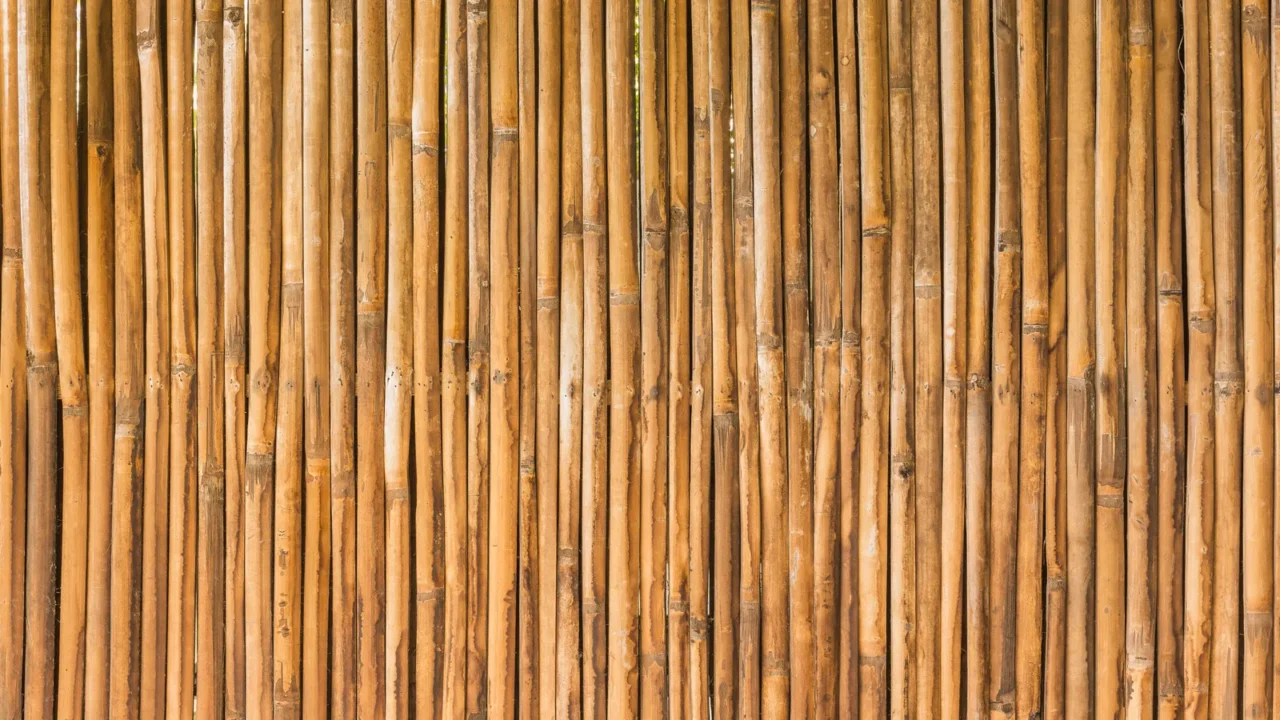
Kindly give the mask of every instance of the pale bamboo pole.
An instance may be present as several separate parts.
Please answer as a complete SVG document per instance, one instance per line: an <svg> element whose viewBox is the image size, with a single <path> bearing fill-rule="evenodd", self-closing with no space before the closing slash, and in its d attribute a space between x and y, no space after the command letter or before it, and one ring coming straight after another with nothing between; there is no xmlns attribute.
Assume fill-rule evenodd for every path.
<svg viewBox="0 0 1280 720"><path fill-rule="evenodd" d="M58 371L52 238L50 158L49 44L50 6L42 1L18 0L16 15L18 122L18 168L25 288L28 420L27 531L25 561L25 623L23 661L24 718L50 718L54 716L57 654L56 575L58 551L56 534L58 449Z"/></svg>
<svg viewBox="0 0 1280 720"><path fill-rule="evenodd" d="M1020 474L1021 363L1023 271L1018 116L1019 99L1015 0L997 0L992 6L994 28L992 36L995 84L993 98L995 143L994 234L993 303L991 325L992 410L990 431L989 552L990 559L988 660L990 664L988 693L990 717L1009 720L1015 716L1017 695L1016 625L1020 612L1017 584Z"/></svg>
<svg viewBox="0 0 1280 720"><path fill-rule="evenodd" d="M1155 0L1153 11L1154 49L1154 118L1153 140L1155 200L1154 223L1156 255L1157 324L1158 452L1156 500L1157 564L1155 623L1157 718L1171 720L1182 712L1183 688L1182 665L1185 539L1186 364L1183 289L1182 145L1178 136L1181 119L1180 87L1181 51L1178 27L1180 4L1166 0Z"/></svg>
<svg viewBox="0 0 1280 720"><path fill-rule="evenodd" d="M813 717L823 720L839 717L837 703L839 652L840 524L841 422L841 343L842 326L839 139L835 92L834 3L827 0L811 0L807 6L808 114L812 130L809 136L809 176L812 243L813 301L814 452L813 485L813 588L814 638Z"/></svg>
<svg viewBox="0 0 1280 720"><path fill-rule="evenodd" d="M890 181L891 147L890 97L886 3L882 0L872 0L858 5L858 41L862 215L861 281L862 297L860 316L863 350L861 413L859 425L858 526L858 610L859 716L880 717L889 712L888 638L889 560L887 545L880 540L889 534L888 497L890 402L888 395L890 351L888 312L890 293L892 185Z"/></svg>
<svg viewBox="0 0 1280 720"><path fill-rule="evenodd" d="M245 555L246 717L264 718L273 713L272 696L273 658L272 583L274 524L273 507L277 412L277 374L280 368L281 270L281 209L282 171L281 142L282 16L259 3L248 6L248 158L253 159L253 172L248 174L249 215L248 236L249 379L244 518Z"/></svg>
<svg viewBox="0 0 1280 720"><path fill-rule="evenodd" d="M609 319L609 352L608 567L608 681L607 704L609 717L635 717L639 712L640 576L641 459L638 445L645 440L641 422L641 288L636 231L636 123L633 103L635 88L634 58L635 6L626 0L605 1L604 53L605 71L604 116L607 151L607 207Z"/></svg>
<svg viewBox="0 0 1280 720"><path fill-rule="evenodd" d="M1065 714L1066 636L1067 477L1066 472L1067 403L1066 365L1067 299L1066 276L1067 240L1067 40L1067 0L1045 0L1045 75L1047 155L1046 162L1048 261L1048 374L1045 405L1044 550L1044 616L1043 707L1044 717L1060 719Z"/></svg>
<svg viewBox="0 0 1280 720"><path fill-rule="evenodd" d="M111 534L109 714L113 717L136 718L139 710L141 631L141 542L143 475L143 424L145 419L143 257L141 166L137 161L141 148L139 66L135 42L135 2L112 2L112 54L114 149L121 161L114 164L115 204L115 272L115 407Z"/></svg>
<svg viewBox="0 0 1280 720"><path fill-rule="evenodd" d="M609 399L607 222L604 46L604 0L583 0L580 7L581 107L583 187L584 366L583 377L582 554L582 719L597 720L607 716L607 609L608 455L608 417Z"/></svg>
<svg viewBox="0 0 1280 720"><path fill-rule="evenodd" d="M908 709L919 717L937 717L940 713L941 564L942 462L942 424L944 381L943 366L941 200L940 133L939 0L917 0L912 3L912 69L914 193L913 198L915 351L916 363L913 381L915 396L915 497L916 605L914 612L916 647L915 706Z"/></svg>
<svg viewBox="0 0 1280 720"><path fill-rule="evenodd" d="M386 230L386 299L385 434L380 445L384 454L386 491L385 638L385 707L387 720L407 720L412 705L411 614L414 602L411 533L413 507L410 496L411 427L414 374L414 236L412 158L413 54L413 0L394 0L385 4L386 40L386 162L387 221Z"/></svg>
<svg viewBox="0 0 1280 720"><path fill-rule="evenodd" d="M1211 156L1212 160L1212 226L1216 312L1214 368L1214 434L1222 440L1215 445L1215 495L1212 672L1209 685L1209 709L1215 718L1237 718L1240 711L1241 652L1242 476L1244 470L1242 452L1245 369L1242 354L1243 309L1242 179L1240 44L1240 1L1211 2L1208 13Z"/></svg>
<svg viewBox="0 0 1280 720"><path fill-rule="evenodd" d="M356 527L357 689L357 717L379 720L387 713L386 612L385 453L378 450L385 447L385 373L387 369L388 122L388 9L385 2L357 0L355 8L356 96L356 259L355 268L356 326L355 355L356 377Z"/></svg>
<svg viewBox="0 0 1280 720"><path fill-rule="evenodd" d="M24 291L19 166L17 29L16 0L0 3L0 176L0 205L4 210L0 225L3 236L3 269L0 275L0 509L0 602L9 610L0 623L0 718L17 720L22 714L26 532L26 372Z"/></svg>
<svg viewBox="0 0 1280 720"><path fill-rule="evenodd" d="M445 97L453 100L445 105L444 130L445 152L444 182L441 335L441 455L445 594L444 601L444 629L442 719L464 720L468 695L468 647L469 589L468 470L467 461L468 325L468 256L468 103L459 99L467 96L468 76L467 4L461 0L446 0L444 12Z"/></svg>
<svg viewBox="0 0 1280 720"><path fill-rule="evenodd" d="M143 212L146 308L146 403L142 543L142 654L140 716L163 717L166 706L167 673L169 504L171 467L170 462L170 395L172 362L170 298L172 287L167 169L167 129L165 107L164 17L159 0L147 0L138 4L135 42L139 61L141 89Z"/></svg>
<svg viewBox="0 0 1280 720"><path fill-rule="evenodd" d="M669 191L667 135L667 107L666 4L657 0L640 0L638 7L638 104L640 153L637 180L640 186L640 356L640 474L639 545L636 551L639 562L639 628L640 714L646 720L666 717L667 669L667 647L665 629L667 538L668 403L669 317L668 295Z"/></svg>
<svg viewBox="0 0 1280 720"><path fill-rule="evenodd" d="M246 617L245 606L246 538L245 515L246 488L248 379L246 373L249 334L248 321L247 237L248 221L246 50L245 8L243 0L224 0L221 31L222 112L221 169L223 307L222 312L222 347L224 352L225 472L225 614L224 713L242 717L246 714Z"/></svg>
<svg viewBox="0 0 1280 720"><path fill-rule="evenodd" d="M77 122L78 72L77 2L61 0L49 4L48 155L49 230L51 234L53 307L57 353L57 377L61 416L61 542L59 551L56 702L58 718L83 718L88 567L88 543L90 508L89 447L89 399L86 384L86 341L80 247L81 243Z"/></svg>
<svg viewBox="0 0 1280 720"><path fill-rule="evenodd" d="M1158 488L1157 428L1156 270L1153 159L1153 80L1152 3L1148 0L1133 0L1129 5L1127 41L1129 110L1126 238L1125 305L1128 309L1126 338L1128 406L1127 423L1128 452L1126 533L1126 625L1125 712L1133 720L1150 720L1155 717L1155 602L1158 578L1157 532L1153 532ZM1267 488L1272 480L1267 469Z"/></svg>
<svg viewBox="0 0 1280 720"><path fill-rule="evenodd" d="M838 620L839 634L838 647L839 661L835 711L850 716L858 705L859 688L858 640L858 514L859 437L861 386L861 222L862 209L857 39L855 11L851 3L835 2L835 53L838 58L837 79L841 246L841 270L840 429L839 526L840 580Z"/></svg>
<svg viewBox="0 0 1280 720"><path fill-rule="evenodd" d="M1056 440L1047 433L1050 385L1049 346L1050 302L1050 260L1047 191L1048 144L1046 69L1045 0L1020 0L1016 5L1017 75L1017 126L1018 138L1019 226L1022 250L1020 353L1021 357L1021 412L1019 430L1016 559L1014 699L1013 713L1020 719L1043 715L1044 628L1045 494L1047 460L1055 455L1047 447Z"/></svg>
<svg viewBox="0 0 1280 720"><path fill-rule="evenodd" d="M196 562L195 666L200 671L194 676L195 712L198 720L223 719L227 700L225 672L226 606L232 601L227 594L225 443L228 420L225 413L226 401L224 323L224 209L222 69L223 3L219 0L198 0L195 9L195 154L197 345L197 458L198 488Z"/></svg>
<svg viewBox="0 0 1280 720"><path fill-rule="evenodd" d="M888 448L888 600L889 644L887 674L890 716L902 717L915 709L916 527L914 396L914 228L915 218L914 139L911 1L891 0L887 6L889 101L888 195L891 221L889 225L888 310L889 443Z"/></svg>
<svg viewBox="0 0 1280 720"><path fill-rule="evenodd" d="M350 720L358 717L359 656L356 523L356 358L357 314L355 286L357 228L356 201L355 51L354 2L350 0L330 0L329 55L329 232L330 346L329 357L330 417L330 530L331 544L329 710L333 720Z"/></svg>
<svg viewBox="0 0 1280 720"><path fill-rule="evenodd" d="M1208 4L1198 1L1183 3L1184 30L1182 66L1185 74L1183 106L1185 175L1186 281L1188 348L1187 376L1186 519L1186 590L1183 659L1184 699L1182 717L1192 720L1205 720L1211 716L1210 693L1214 615L1215 448L1214 365L1216 315L1212 218L1210 126Z"/></svg>
<svg viewBox="0 0 1280 720"><path fill-rule="evenodd" d="M307 0L301 9L303 103L302 108L302 181L303 307L304 445L305 469L302 592L301 710L305 717L324 718L329 714L329 658L331 551L331 477L332 467L330 370L331 366L330 223L330 101L330 4L325 0Z"/></svg>
<svg viewBox="0 0 1280 720"><path fill-rule="evenodd" d="M561 25L560 186L558 239L560 264L559 326L558 439L556 551L555 718L579 718L583 704L581 655L582 623L582 522L584 319L583 232L583 176L581 54L581 0L566 0L562 6Z"/></svg>
<svg viewBox="0 0 1280 720"><path fill-rule="evenodd" d="M413 215L413 337L413 414L415 473L413 549L414 626L413 643L414 705L422 717L442 717L443 701L446 590L444 477L442 473L441 376L442 345L441 278L441 132L442 106L441 85L444 56L442 3L438 0L423 0L414 3L412 139Z"/></svg>

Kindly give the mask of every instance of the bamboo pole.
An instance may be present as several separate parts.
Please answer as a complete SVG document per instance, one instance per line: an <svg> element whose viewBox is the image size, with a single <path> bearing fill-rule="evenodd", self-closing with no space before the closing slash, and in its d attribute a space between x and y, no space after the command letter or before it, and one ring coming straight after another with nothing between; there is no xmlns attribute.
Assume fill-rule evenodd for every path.
<svg viewBox="0 0 1280 720"><path fill-rule="evenodd" d="M356 201L355 51L354 2L347 0L330 1L329 132L329 234L330 344L329 360L330 408L330 535L331 539L330 636L330 713L333 720L349 720L358 716L359 657L356 524L356 369L357 310L355 299L357 226Z"/></svg>
<svg viewBox="0 0 1280 720"><path fill-rule="evenodd" d="M111 533L109 713L113 717L138 718L141 651L141 543L143 476L143 426L145 418L144 331L142 189L139 65L135 42L135 2L112 2L112 56L114 147L120 162L114 164L115 206L115 266L118 282L115 288L115 414Z"/></svg>
<svg viewBox="0 0 1280 720"><path fill-rule="evenodd" d="M86 337L80 250L81 240L77 122L78 74L77 4L64 0L52 3L49 11L48 148L49 229L51 233L53 304L57 353L57 373L61 415L61 511L62 533L58 563L57 713L60 718L82 718L85 696L86 628L90 503L89 452L89 399L86 384Z"/></svg>
<svg viewBox="0 0 1280 720"><path fill-rule="evenodd" d="M302 108L302 184L303 306L304 444L305 470L302 590L301 708L304 716L322 718L328 714L331 551L331 474L332 470L330 369L331 362L330 227L330 127L329 63L330 4L325 0L305 1L301 10L303 103Z"/></svg>
<svg viewBox="0 0 1280 720"><path fill-rule="evenodd" d="M1210 126L1207 5L1198 1L1184 3L1184 117L1185 198L1188 358L1187 400L1186 589L1183 668L1184 695L1183 718L1202 720L1211 717L1210 693L1214 615L1214 567L1215 495L1214 440L1215 409L1213 400L1216 315L1212 218Z"/></svg>
<svg viewBox="0 0 1280 720"><path fill-rule="evenodd" d="M386 294L385 438L382 445L385 456L386 508L386 560L385 573L386 629L385 663L386 717L390 720L407 720L412 705L411 680L414 674L411 664L413 585L410 481L412 404L414 376L414 236L412 158L412 128L414 37L412 0L397 0L386 3L386 101L387 105L386 166L387 219L386 234Z"/></svg>
<svg viewBox="0 0 1280 720"><path fill-rule="evenodd" d="M915 707L910 709L920 717L937 717L940 712L940 636L941 605L942 421L944 382L943 365L940 129L939 4L936 0L918 0L912 4L912 72L914 193L913 197L915 352L914 390L915 394L915 497L916 605L913 616L916 630L916 656Z"/></svg>
<svg viewBox="0 0 1280 720"><path fill-rule="evenodd" d="M414 316L413 379L415 482L413 529L414 553L414 665L415 707L428 718L442 716L444 671L446 570L445 566L444 481L442 474L441 377L441 216L441 84L444 53L442 3L438 0L424 0L414 4L414 39L412 128Z"/></svg>
<svg viewBox="0 0 1280 720"><path fill-rule="evenodd" d="M225 0L222 17L222 78L221 199L223 214L221 227L223 300L222 319L222 347L224 352L225 472L225 616L224 713L241 716L246 714L246 611L245 607L246 537L245 527L247 442L247 410L248 380L246 374L249 335L248 322L247 238L248 222L246 53L245 8L242 0Z"/></svg>
<svg viewBox="0 0 1280 720"><path fill-rule="evenodd" d="M195 667L201 669L194 677L195 710L198 720L222 719L226 703L225 654L227 593L225 443L228 422L225 412L226 403L224 321L224 211L222 65L223 6L221 0L199 0L195 9L195 107L207 110L196 115L195 142L197 289L197 453L198 493L196 563Z"/></svg>

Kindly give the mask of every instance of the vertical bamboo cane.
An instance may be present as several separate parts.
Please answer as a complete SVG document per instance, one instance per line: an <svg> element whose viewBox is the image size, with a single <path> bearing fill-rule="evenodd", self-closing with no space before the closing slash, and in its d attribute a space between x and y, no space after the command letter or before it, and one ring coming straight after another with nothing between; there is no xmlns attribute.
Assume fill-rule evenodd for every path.
<svg viewBox="0 0 1280 720"><path fill-rule="evenodd" d="M1242 209L1240 123L1241 106L1239 1L1210 3L1208 15L1210 100L1213 110L1210 116L1213 209L1212 218L1215 299L1216 305L1214 372L1215 435L1223 440L1215 445L1214 603L1210 710L1215 718L1238 718L1240 700L1241 614L1242 442L1245 398L1241 340L1243 327L1242 288Z"/></svg>
<svg viewBox="0 0 1280 720"><path fill-rule="evenodd" d="M940 644L941 594L942 430L944 380L943 365L940 160L939 7L937 0L918 0L912 4L912 66L914 197L914 281L915 345L914 406L916 489L916 521L915 534L917 595L914 616L916 631L916 704L910 710L920 718L940 715Z"/></svg>
<svg viewBox="0 0 1280 720"><path fill-rule="evenodd" d="M302 7L303 62L302 159L303 327L303 371L305 386L303 401L305 472L304 502L302 644L302 712L306 717L325 718L328 713L328 671L331 534L331 465L330 326L330 129L329 60L330 4L325 0L307 0Z"/></svg>
<svg viewBox="0 0 1280 720"><path fill-rule="evenodd" d="M413 649L415 698L413 702L419 713L428 717L442 717L445 633L445 588L444 479L442 475L441 380L441 214L441 89L443 53L442 39L443 21L441 0L423 0L414 4L414 35L412 128L414 317L413 385L415 481L413 529L414 549L414 623Z"/></svg>
<svg viewBox="0 0 1280 720"><path fill-rule="evenodd" d="M1280 145L1274 136L1275 122L1280 119L1280 77L1273 71L1270 76L1270 95L1265 97L1269 103L1273 133L1269 138L1264 132L1263 137L1267 137L1271 152L1270 161L1266 171L1270 173L1271 193L1267 198L1270 203L1271 216L1264 221L1271 223L1270 230L1274 233L1280 217L1280 196L1277 192L1276 176L1280 171ZM1274 588L1270 588L1273 594L1272 619L1272 638L1271 651L1273 659L1280 642L1280 623L1275 623L1275 612L1280 609L1275 603ZM1280 708L1280 700L1275 693L1276 684L1280 679L1280 671L1273 667L1272 676L1269 680L1271 696L1270 708L1273 714ZM1268 43L1272 49L1280 43L1280 26L1273 18L1270 37L1257 42ZM1280 552L1280 537L1274 534L1275 523L1279 518L1272 516L1272 561ZM1273 274L1269 279L1272 283L1273 302L1275 291L1275 263L1280 261L1280 243L1272 249ZM1280 332L1274 338L1272 362L1275 363L1275 353L1280 352ZM1275 503L1275 492L1280 489L1280 474L1277 474L1271 493L1271 501ZM1280 435L1276 435L1271 461L1275 462L1276 453L1280 451ZM1274 433L1276 421L1280 419L1279 414L1271 419ZM1255 33L1265 33L1265 22L1261 28L1255 28ZM1275 305L1272 309L1280 309L1280 305ZM1273 579L1276 568L1272 567ZM1273 234L1272 242L1278 238Z"/></svg>
<svg viewBox="0 0 1280 720"><path fill-rule="evenodd" d="M387 203L386 296L385 434L381 450L385 453L386 511L386 588L385 705L387 720L408 720L411 704L411 612L414 595L412 591L410 465L412 406L414 374L414 236L412 158L413 48L413 0L395 0L386 4L386 60L387 145L386 180Z"/></svg>
<svg viewBox="0 0 1280 720"><path fill-rule="evenodd" d="M198 421L197 450L198 492L196 563L196 621L194 694L200 700L195 707L198 720L224 718L226 607L232 601L227 594L225 442L228 420L225 414L226 402L224 324L224 244L222 57L223 3L219 0L198 0L195 17L195 145L197 288L197 355L196 360Z"/></svg>
<svg viewBox="0 0 1280 720"><path fill-rule="evenodd" d="M85 649L88 567L88 540L90 505L89 458L89 400L86 386L85 319L81 279L81 238L77 133L78 61L77 3L59 0L49 9L48 148L49 229L51 233L53 304L57 353L58 396L61 402L61 547L58 561L57 698L58 718L83 718L86 654Z"/></svg>

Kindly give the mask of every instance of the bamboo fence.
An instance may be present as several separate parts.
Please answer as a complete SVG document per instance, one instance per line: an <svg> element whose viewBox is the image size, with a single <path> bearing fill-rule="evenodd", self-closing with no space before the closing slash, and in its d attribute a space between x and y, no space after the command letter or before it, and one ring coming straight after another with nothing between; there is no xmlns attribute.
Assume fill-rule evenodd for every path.
<svg viewBox="0 0 1280 720"><path fill-rule="evenodd" d="M550 718L663 720L893 718L1197 720L1280 717L1280 292L1280 1L1236 0L0 0L0 720Z"/></svg>

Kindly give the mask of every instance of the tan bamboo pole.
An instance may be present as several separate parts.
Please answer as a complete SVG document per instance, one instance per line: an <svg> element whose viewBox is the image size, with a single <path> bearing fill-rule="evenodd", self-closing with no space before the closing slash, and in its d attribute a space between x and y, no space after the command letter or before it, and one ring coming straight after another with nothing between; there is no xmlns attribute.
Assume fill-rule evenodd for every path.
<svg viewBox="0 0 1280 720"><path fill-rule="evenodd" d="M1153 127L1152 4L1147 0L1135 0L1129 4L1128 48L1129 105L1126 243L1127 370L1126 385L1128 391L1127 426L1128 449L1126 540L1127 547L1125 709L1128 718L1147 720L1155 717L1155 626L1154 617L1158 561L1155 528L1157 451L1156 260L1154 236Z"/></svg>
<svg viewBox="0 0 1280 720"><path fill-rule="evenodd" d="M915 660L915 707L909 709L919 717L935 717L940 714L941 562L942 464L943 372L941 198L940 137L939 1L917 0L912 3L912 69L914 193L913 197L915 352L914 386L916 555Z"/></svg>
<svg viewBox="0 0 1280 720"><path fill-rule="evenodd" d="M227 696L225 674L226 606L231 602L227 594L225 440L227 427L226 404L224 321L224 209L222 69L223 3L219 0L198 0L195 10L195 107L207 110L196 115L195 142L196 181L197 311L198 446L197 450L198 494L196 564L196 609L195 666L201 670L194 676L197 720L213 720L224 717Z"/></svg>
<svg viewBox="0 0 1280 720"><path fill-rule="evenodd" d="M330 193L329 62L330 4L325 0L308 0L301 9L303 54L302 181L303 306L304 444L305 469L302 589L303 596L301 673L302 713L307 717L325 718L329 712L329 658L331 551L331 481L332 465L331 424L331 342Z"/></svg>
<svg viewBox="0 0 1280 720"><path fill-rule="evenodd" d="M1280 219L1277 215L1277 209L1280 205L1280 196L1277 192L1276 176L1280 171L1280 147L1273 134L1269 139L1271 155L1267 170L1270 174L1271 186L1271 194L1268 198L1272 215L1268 219L1271 223L1271 232L1275 232L1276 224ZM1270 77L1270 108L1273 133L1276 120L1280 119L1280 77L1273 71ZM1280 623L1275 623L1275 614L1280 608L1273 604L1272 609L1272 641L1271 650L1273 658L1277 647L1280 647ZM1280 707L1280 701L1275 694L1275 687L1280 678L1280 672L1273 671L1271 679L1271 712L1275 713ZM1280 28L1273 22L1271 28L1271 37L1266 40L1273 49L1280 41ZM1274 536L1273 524L1272 553L1272 560L1280 553L1280 538ZM1273 363L1276 351L1280 351L1280 333L1276 334L1273 347ZM1280 435L1277 435L1272 451L1274 464L1275 453L1280 450ZM1271 276L1273 298L1274 299L1276 277ZM1273 254L1272 259L1274 273L1276 263L1280 258ZM1265 23L1256 32L1265 32ZM1272 502L1274 503L1275 486L1272 490ZM1272 418L1273 424L1280 417ZM1280 245L1272 250L1280 251ZM1272 235L1272 241L1276 241L1276 236ZM1276 478L1280 484L1280 474ZM1272 590L1274 604L1274 587ZM1277 520L1273 516L1272 523Z"/></svg>
<svg viewBox="0 0 1280 720"><path fill-rule="evenodd" d="M862 205L856 16L852 4L835 2L835 52L838 58L837 84L840 173L841 271L840 430L839 524L840 580L838 620L839 632L838 649L839 661L835 708L839 714L851 715L859 698L858 629L859 615L857 577L859 571L858 492L861 379L861 215Z"/></svg>
<svg viewBox="0 0 1280 720"><path fill-rule="evenodd" d="M607 706L610 717L636 717L639 707L640 533L641 461L637 447L644 439L641 423L641 317L635 198L636 159L635 120L632 108L634 78L632 38L635 26L635 9L629 1L609 0L605 3L604 53L605 69L605 131L607 143L607 201L610 395L608 485L608 681Z"/></svg>
<svg viewBox="0 0 1280 720"><path fill-rule="evenodd" d="M1180 86L1181 50L1178 28L1180 4L1164 0L1155 0L1153 10L1154 52L1154 122L1153 137L1155 212L1156 286L1158 422L1156 509L1157 590L1155 623L1157 718L1167 720L1178 717L1182 710L1182 643L1185 503L1186 397L1185 320L1183 294L1182 144L1178 136L1181 120Z"/></svg>
<svg viewBox="0 0 1280 720"><path fill-rule="evenodd" d="M965 704L962 677L964 619L965 509L966 397L968 297L968 258L964 247L968 233L966 105L964 90L964 60L965 34L963 0L943 0L939 15L941 45L940 62L942 149L942 187L943 341L943 369L944 385L942 430L945 441L942 450L942 511L941 530L942 559L939 679L939 704L943 717L959 717Z"/></svg>
<svg viewBox="0 0 1280 720"><path fill-rule="evenodd" d="M355 54L354 2L350 0L331 0L329 38L330 55L329 78L329 180L330 378L330 535L331 539L330 634L330 716L335 720L348 720L358 717L359 657L356 524L356 359L357 315L355 285L357 228L356 207L357 175L356 171Z"/></svg>
<svg viewBox="0 0 1280 720"><path fill-rule="evenodd" d="M838 716L837 696L840 560L839 525L840 519L841 427L841 342L842 327L840 201L837 106L835 94L834 3L827 0L812 0L807 6L808 115L812 131L809 135L809 181L812 219L814 429L813 508L814 637L813 718L830 720Z"/></svg>
<svg viewBox="0 0 1280 720"><path fill-rule="evenodd" d="M54 710L57 651L56 589L57 585L56 487L58 462L57 407L58 374L52 246L50 170L49 32L50 6L42 2L19 0L17 8L18 162L25 288L28 420L28 474L23 673L24 717L53 718Z"/></svg>
<svg viewBox="0 0 1280 720"><path fill-rule="evenodd" d="M608 417L609 399L607 222L604 45L604 0L583 0L580 7L582 122L584 326L582 512L582 719L597 720L607 716L607 608L608 456Z"/></svg>
<svg viewBox="0 0 1280 720"><path fill-rule="evenodd" d="M441 247L441 88L443 56L442 3L438 0L424 0L414 4L414 33L412 131L414 316L413 380L414 384L413 415L416 494L414 498L414 557L413 576L415 620L413 650L415 696L413 702L419 713L429 717L442 717L445 633L445 511L441 435Z"/></svg>
<svg viewBox="0 0 1280 720"><path fill-rule="evenodd" d="M137 160L141 147L139 65L135 42L135 2L112 2L112 56L114 149L121 162L114 163L115 199L115 267L119 281L115 289L115 414L111 534L109 713L113 717L137 718L139 709L141 633L141 542L143 475L143 426L145 409L144 348L143 248L141 167Z"/></svg>
<svg viewBox="0 0 1280 720"><path fill-rule="evenodd" d="M387 53L387 4L370 0L356 0L356 96L356 235L355 295L357 300L355 357L357 397L356 447L371 450L357 453L356 482L356 550L358 681L357 717L377 719L386 716L386 647L385 454L377 450L384 447L387 319L388 145Z"/></svg>
<svg viewBox="0 0 1280 720"><path fill-rule="evenodd" d="M1242 291L1242 193L1240 41L1239 34L1240 2L1211 2L1208 13L1211 156L1213 208L1212 217L1215 301L1216 309L1214 369L1214 433L1222 441L1215 445L1215 508L1212 670L1209 695L1210 712L1217 718L1235 718L1240 712L1241 605L1242 447L1244 404L1244 368L1241 345L1243 325Z"/></svg>
<svg viewBox="0 0 1280 720"><path fill-rule="evenodd" d="M862 395L859 427L858 522L858 614L859 716L884 716L889 710L888 644L888 583L889 557L881 540L889 531L887 484L890 416L888 395L890 342L887 313L890 293L889 273L891 248L890 105L886 4L881 0L873 0L858 5L858 41L862 217L861 280L862 297L860 316L863 350Z"/></svg>
<svg viewBox="0 0 1280 720"><path fill-rule="evenodd" d="M59 718L83 718L88 567L88 540L90 505L89 460L89 401L86 384L85 321L80 251L81 243L77 122L78 74L77 3L61 0L50 4L48 52L48 185L49 229L51 233L53 303L57 356L58 395L61 407L61 512L62 534L59 552L56 704Z"/></svg>
<svg viewBox="0 0 1280 720"><path fill-rule="evenodd" d="M1044 618L1045 507L1046 463L1051 454L1046 446L1056 440L1048 434L1049 377L1050 269L1047 192L1048 132L1046 113L1046 49L1044 0L1020 0L1016 5L1016 39L1020 49L1016 61L1017 101L1019 229L1022 249L1020 327L1021 389L1022 408L1019 423L1016 559L1015 621L1014 714L1019 718L1037 717L1043 713L1042 671L1045 666L1043 648Z"/></svg>
<svg viewBox="0 0 1280 720"><path fill-rule="evenodd" d="M888 660L886 681L889 687L889 713L896 718L908 714L915 708L916 528L914 397L914 294L912 290L914 271L914 140L911 3L906 0L891 0L887 5L889 104L888 193L890 212L888 286L888 411L889 417L888 474L888 634Z"/></svg>
<svg viewBox="0 0 1280 720"><path fill-rule="evenodd" d="M584 369L583 176L581 54L581 0L566 0L561 10L561 87L559 160L561 169L557 240L559 244L559 341L557 485L556 510L556 599L554 717L580 717L583 702L580 654L582 634L582 567L583 373Z"/></svg>
<svg viewBox="0 0 1280 720"><path fill-rule="evenodd" d="M282 162L281 151L282 16L259 4L248 4L248 157L253 159L253 172L248 174L248 197L256 199L249 204L248 239L249 377L251 381L248 400L244 520L245 554L246 717L265 717L272 712L273 663L272 582L274 523L273 505L277 411L277 373L280 367L281 271L281 219Z"/></svg>
<svg viewBox="0 0 1280 720"><path fill-rule="evenodd" d="M640 714L646 720L666 717L667 651L665 619L667 550L668 388L667 370L669 357L668 252L670 221L667 134L667 95L666 2L643 0L638 5L639 158L640 210L640 393L640 487L638 567L640 588L639 605Z"/></svg>
<svg viewBox="0 0 1280 720"><path fill-rule="evenodd" d="M444 182L441 335L441 455L445 589L442 717L446 720L462 720L466 715L468 692L468 620L471 612L469 604L469 492L467 395L468 391L468 305L467 298L468 276L468 102L454 101L445 104L444 130L445 152ZM445 98L467 97L468 67L467 4L461 0L446 0L444 11Z"/></svg>
<svg viewBox="0 0 1280 720"><path fill-rule="evenodd" d="M1045 403L1044 552L1045 583L1044 598L1044 717L1062 718L1064 714L1066 671L1066 635L1067 477L1066 472L1067 402L1066 365L1067 299L1066 276L1067 242L1067 55L1067 0L1046 0L1045 19L1045 80L1047 131L1047 157L1046 161L1049 313L1048 328L1048 384Z"/></svg>
<svg viewBox="0 0 1280 720"><path fill-rule="evenodd" d="M387 116L386 184L387 202L386 249L386 301L385 434L382 446L385 456L386 508L385 623L385 707L388 720L407 720L411 705L411 608L415 597L412 591L410 467L412 408L414 373L414 235L412 163L413 45L413 0L396 0L386 3L386 104Z"/></svg>
<svg viewBox="0 0 1280 720"><path fill-rule="evenodd" d="M16 720L22 715L26 533L26 372L24 292L19 162L17 27L17 0L8 0L0 5L0 188L0 208L4 209L0 227L3 238L3 269L0 275L0 505L5 511L0 513L0 601L9 611L0 623L0 718Z"/></svg>
<svg viewBox="0 0 1280 720"><path fill-rule="evenodd" d="M1188 330L1186 488L1186 593L1183 656L1184 707L1182 716L1191 720L1205 720L1211 716L1210 693L1214 615L1214 533L1215 529L1214 370L1216 312L1214 273L1210 147L1209 50L1207 4L1198 1L1183 3L1184 22L1183 65L1185 75L1183 117L1184 124L1186 261Z"/></svg>
<svg viewBox="0 0 1280 720"><path fill-rule="evenodd" d="M225 599L224 603L225 653L224 713L241 716L246 714L245 516L247 443L246 426L248 386L246 371L249 335L248 322L247 238L248 224L246 52L245 6L242 0L224 0L221 31L222 51L222 136L221 140L222 272L223 291L222 346L224 352L225 472Z"/></svg>

